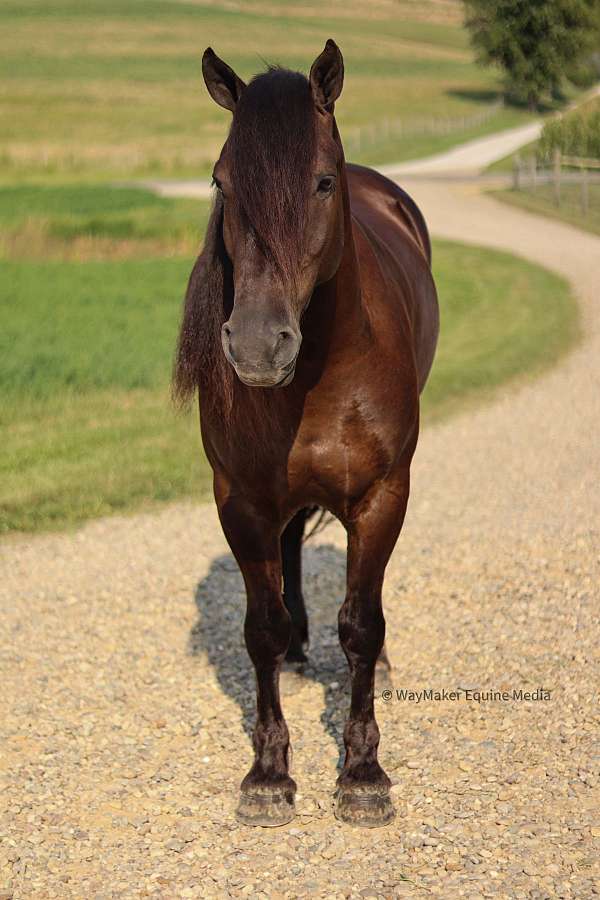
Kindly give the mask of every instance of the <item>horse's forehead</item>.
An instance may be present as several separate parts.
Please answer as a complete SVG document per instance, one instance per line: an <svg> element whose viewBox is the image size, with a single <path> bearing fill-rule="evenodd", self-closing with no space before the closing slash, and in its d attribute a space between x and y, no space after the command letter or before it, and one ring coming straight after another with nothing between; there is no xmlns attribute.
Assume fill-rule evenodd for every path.
<svg viewBox="0 0 600 900"><path fill-rule="evenodd" d="M316 161L319 163L329 163L335 166L340 156L340 148L333 134L333 126L326 122L322 123L318 117L317 131L316 136ZM329 120L333 123L333 119Z"/></svg>
<svg viewBox="0 0 600 900"><path fill-rule="evenodd" d="M340 155L340 149L333 133L333 117L328 117L324 122L322 117L317 115L316 120L315 164L319 166L325 163L336 164ZM227 169L230 162L231 152L229 137L224 144L214 168L215 171ZM253 136L257 143L261 143L266 137L261 130L259 122L256 122L258 126ZM283 162L282 158L274 157L272 161L274 166L279 162ZM248 148L248 155L251 156L251 148Z"/></svg>

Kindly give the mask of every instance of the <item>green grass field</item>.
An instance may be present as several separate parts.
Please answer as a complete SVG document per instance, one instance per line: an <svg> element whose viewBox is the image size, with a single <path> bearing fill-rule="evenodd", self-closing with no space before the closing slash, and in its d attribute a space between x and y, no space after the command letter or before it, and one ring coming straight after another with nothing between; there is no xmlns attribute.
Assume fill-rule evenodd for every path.
<svg viewBox="0 0 600 900"><path fill-rule="evenodd" d="M207 221L208 205L189 200L180 200L174 203L147 191L134 188L111 188L103 184L83 184L62 185L23 185L0 188L0 256L10 259L36 260L41 258L79 260L83 263L93 260L127 258L138 255L151 257L154 253L162 257L187 252L199 245Z"/></svg>
<svg viewBox="0 0 600 900"><path fill-rule="evenodd" d="M30 0L0 3L0 115L7 126L0 131L0 176L5 184L26 177L60 182L152 174L180 176L206 175L224 138L230 115L210 101L201 78L202 50L210 44L246 78L265 67L265 60L307 70L329 36L337 39L346 61L346 83L337 111L341 132L389 118L401 119L407 130L404 138L367 143L354 155L357 161L393 161L440 150L466 139L527 120L528 113L517 109L493 109L489 120L469 125L499 97L500 83L495 73L476 66L462 24L462 5L448 0L378 0L323 3L307 0L301 4L260 0L226 4L199 0ZM467 117L449 135L418 133L424 121Z"/></svg>
<svg viewBox="0 0 600 900"><path fill-rule="evenodd" d="M0 335L0 387L3 397L0 419L3 436L0 488L1 531L62 528L99 515L184 496L207 497L211 478L201 452L196 415L175 415L169 403L168 382L182 296L207 213L206 202L162 200L145 191L92 187L25 187L0 189L0 222L5 237L0 279L0 302L3 325ZM575 309L565 283L545 271L504 254L435 241L434 256L442 309L442 337L435 367L424 400L425 418L449 414L459 403L483 397L507 379L548 366L570 342L576 331Z"/></svg>

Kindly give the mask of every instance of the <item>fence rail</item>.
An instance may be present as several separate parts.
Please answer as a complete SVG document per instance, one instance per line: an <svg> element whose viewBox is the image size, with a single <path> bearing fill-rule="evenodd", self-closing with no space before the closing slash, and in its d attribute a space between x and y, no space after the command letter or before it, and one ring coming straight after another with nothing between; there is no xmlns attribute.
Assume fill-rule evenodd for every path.
<svg viewBox="0 0 600 900"><path fill-rule="evenodd" d="M379 121L356 127L344 128L344 142L347 155L357 153L364 149L384 142L391 138L399 138L426 135L444 135L458 133L477 127L492 119L503 106L505 101L501 98L490 104L483 110L470 116L452 117L431 117L406 120L389 117Z"/></svg>
<svg viewBox="0 0 600 900"><path fill-rule="evenodd" d="M555 205L560 208L563 201L562 188L563 184L578 184L580 188L580 201L581 211L584 216L588 216L590 205L590 194L589 189L590 183L600 183L600 171L596 175L596 170L600 170L600 160L563 155L558 149L554 151L551 167L540 166L537 158L533 155L524 160L518 153L515 158L513 173L513 189L520 190L531 188L534 192L538 185L552 183Z"/></svg>
<svg viewBox="0 0 600 900"><path fill-rule="evenodd" d="M560 155L560 150L559 153L562 165L569 167L575 167L585 169L600 169L600 160L598 159L583 158L563 155Z"/></svg>

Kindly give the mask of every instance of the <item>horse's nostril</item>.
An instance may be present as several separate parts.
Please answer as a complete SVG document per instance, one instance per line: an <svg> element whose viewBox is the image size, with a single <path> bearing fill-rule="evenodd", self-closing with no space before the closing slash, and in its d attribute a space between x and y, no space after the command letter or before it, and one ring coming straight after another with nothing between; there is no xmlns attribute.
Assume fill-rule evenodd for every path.
<svg viewBox="0 0 600 900"><path fill-rule="evenodd" d="M278 332L277 336L278 344L288 343L294 340L297 336L295 332L292 328L288 327L284 327Z"/></svg>
<svg viewBox="0 0 600 900"><path fill-rule="evenodd" d="M276 332L277 336L273 352L272 363L282 368L286 368L290 366L295 358L297 353L297 348L299 343L297 335L293 328L285 326Z"/></svg>

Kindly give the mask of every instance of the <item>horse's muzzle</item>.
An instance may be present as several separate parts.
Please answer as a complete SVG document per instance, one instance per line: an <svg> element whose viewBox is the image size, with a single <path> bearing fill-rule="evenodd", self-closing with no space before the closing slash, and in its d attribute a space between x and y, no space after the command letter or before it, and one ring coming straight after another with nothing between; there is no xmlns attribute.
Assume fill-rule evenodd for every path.
<svg viewBox="0 0 600 900"><path fill-rule="evenodd" d="M246 328L236 329L231 319L222 326L222 345L226 357L235 370L241 382L250 387L282 387L288 385L293 379L302 337L297 330L289 326L274 326L250 329Z"/></svg>
<svg viewBox="0 0 600 900"><path fill-rule="evenodd" d="M294 376L297 357L292 360L292 362L282 370L277 370L263 373L255 371L245 371L238 366L232 363L238 377L245 385L252 387L284 387L290 384Z"/></svg>

